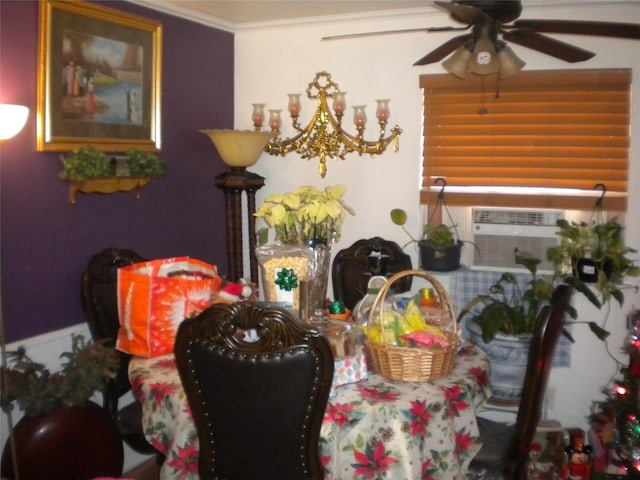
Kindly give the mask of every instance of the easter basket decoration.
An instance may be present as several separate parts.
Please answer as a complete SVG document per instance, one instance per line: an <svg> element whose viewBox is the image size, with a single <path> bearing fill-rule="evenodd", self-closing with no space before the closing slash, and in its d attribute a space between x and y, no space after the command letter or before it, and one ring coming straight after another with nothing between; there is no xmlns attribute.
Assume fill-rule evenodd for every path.
<svg viewBox="0 0 640 480"><path fill-rule="evenodd" d="M440 282L427 272L420 270L407 270L398 273L389 278L380 290L369 313L369 319L367 327L367 337L364 342L368 358L372 364L373 370L390 380L410 382L434 380L448 375L453 367L455 354L461 342L457 329L456 317L448 294ZM428 347L424 346L417 347L393 345L392 333L384 327L385 309L385 298L393 283L399 279L409 275L421 277L431 283L441 305L442 315L451 319L447 327L440 330L439 334L443 339L441 344ZM377 336L372 334L373 330L377 330ZM381 339L373 342L373 337Z"/></svg>

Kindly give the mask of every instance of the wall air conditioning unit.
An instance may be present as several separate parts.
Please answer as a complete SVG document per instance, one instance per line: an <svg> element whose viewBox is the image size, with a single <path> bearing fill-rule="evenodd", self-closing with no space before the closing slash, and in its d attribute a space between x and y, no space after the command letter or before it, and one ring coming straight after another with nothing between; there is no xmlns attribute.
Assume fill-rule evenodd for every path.
<svg viewBox="0 0 640 480"><path fill-rule="evenodd" d="M553 273L553 264L547 260L546 255L547 248L558 245L557 227L556 222L564 217L564 212L560 210L541 210L506 208L489 208L477 207L472 209L472 240L477 247L473 254L472 269L508 271L524 271L524 266L515 263L515 255L517 251L530 253L543 261L538 265L538 271L542 273Z"/></svg>

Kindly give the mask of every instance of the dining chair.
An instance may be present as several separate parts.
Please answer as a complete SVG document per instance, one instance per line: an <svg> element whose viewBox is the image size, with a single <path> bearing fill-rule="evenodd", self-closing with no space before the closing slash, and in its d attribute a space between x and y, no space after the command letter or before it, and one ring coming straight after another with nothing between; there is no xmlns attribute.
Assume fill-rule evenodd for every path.
<svg viewBox="0 0 640 480"><path fill-rule="evenodd" d="M284 480L321 479L323 474L318 447L320 431L329 395L334 369L334 360L328 341L316 330L303 324L286 310L258 306L247 302L232 304L214 304L195 317L180 324L175 341L175 357L178 370L193 416L199 440L199 474L201 479L251 480L274 479Z"/></svg>
<svg viewBox="0 0 640 480"><path fill-rule="evenodd" d="M376 236L368 239L360 239L347 248L339 251L334 258L332 266L332 282L335 301L342 301L346 307L352 310L355 306L367 293L367 286L372 274L392 275L401 271L412 269L411 257L405 253L397 243ZM372 272L372 266L369 258L372 253L375 255L386 256L387 264L382 272ZM410 276L401 279L394 283L392 291L398 293L410 291L412 280Z"/></svg>
<svg viewBox="0 0 640 480"><path fill-rule="evenodd" d="M509 425L479 417L478 422L483 445L479 453L472 459L466 478L468 480L523 480L527 478L526 469L530 451L542 413L544 397L556 347L563 329L566 312L570 305L573 291L573 279L569 278L555 288L550 304L541 309L539 323L532 337L520 404L518 410L515 424Z"/></svg>
<svg viewBox="0 0 640 480"><path fill-rule="evenodd" d="M93 341L108 339L106 344L115 348L119 327L119 320L117 304L117 268L145 261L140 255L131 250L110 247L100 252L92 257L82 275L81 285L83 310ZM142 407L136 400L120 408L119 402L122 397L132 389L128 377L128 367L131 355L119 351L120 364L115 378L108 381L103 394L103 406L114 420L123 439L131 448L140 453L159 453L145 439L142 427Z"/></svg>

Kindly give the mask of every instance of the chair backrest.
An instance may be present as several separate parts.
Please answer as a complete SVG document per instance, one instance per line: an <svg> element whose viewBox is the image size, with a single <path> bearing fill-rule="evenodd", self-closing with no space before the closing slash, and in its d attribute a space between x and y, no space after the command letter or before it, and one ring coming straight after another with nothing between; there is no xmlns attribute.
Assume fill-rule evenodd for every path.
<svg viewBox="0 0 640 480"><path fill-rule="evenodd" d="M573 291L573 279L567 279L554 290L550 305L544 307L540 314L539 323L533 335L530 348L521 401L516 421L514 438L510 458L515 462L513 466L514 470L511 478L516 479L526 478L526 466L527 462L538 424L542 416L543 402L556 347L563 330L566 313L570 305Z"/></svg>
<svg viewBox="0 0 640 480"><path fill-rule="evenodd" d="M113 248L107 248L91 258L81 280L82 303L84 314L94 341L107 339L107 345L115 346L119 328L119 320L117 304L117 269L121 267L144 261L142 257L132 250ZM120 358L120 366L115 380L109 384L105 393L105 405L114 415L117 410L117 399L130 389L130 384L128 378L128 364L131 356L121 353Z"/></svg>
<svg viewBox="0 0 640 480"><path fill-rule="evenodd" d="M353 309L359 300L366 295L368 282L371 277L371 268L368 257L374 252L378 252L382 255L388 255L388 264L387 273L391 275L412 268L411 257L403 251L399 245L392 241L385 240L380 237L358 240L349 247L338 252L333 260L332 269L332 282L334 294L334 300L343 302L349 309ZM395 282L391 290L397 293L410 290L413 277L409 276Z"/></svg>
<svg viewBox="0 0 640 480"><path fill-rule="evenodd" d="M327 403L334 370L333 356L327 340L317 331L303 325L287 311L273 308L263 308L250 303L214 304L195 317L180 323L175 344L175 355L177 366L196 426L200 444L199 471L201 479L321 479L323 475L318 452L320 430Z"/></svg>

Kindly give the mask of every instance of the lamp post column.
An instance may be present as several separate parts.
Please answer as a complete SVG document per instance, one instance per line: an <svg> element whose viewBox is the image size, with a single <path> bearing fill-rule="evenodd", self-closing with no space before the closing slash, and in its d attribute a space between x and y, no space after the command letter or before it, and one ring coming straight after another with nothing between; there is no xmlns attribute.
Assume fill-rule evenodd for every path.
<svg viewBox="0 0 640 480"><path fill-rule="evenodd" d="M247 211L246 215L248 238L250 275L251 282L258 284L258 275L257 260L255 255L256 241L255 219L254 215L256 211L255 194L264 184L264 177L248 171L244 168L234 168L215 177L214 184L224 192L225 198L226 231L229 280L233 282L238 281L244 274L243 248L242 193L246 193L247 205Z"/></svg>

